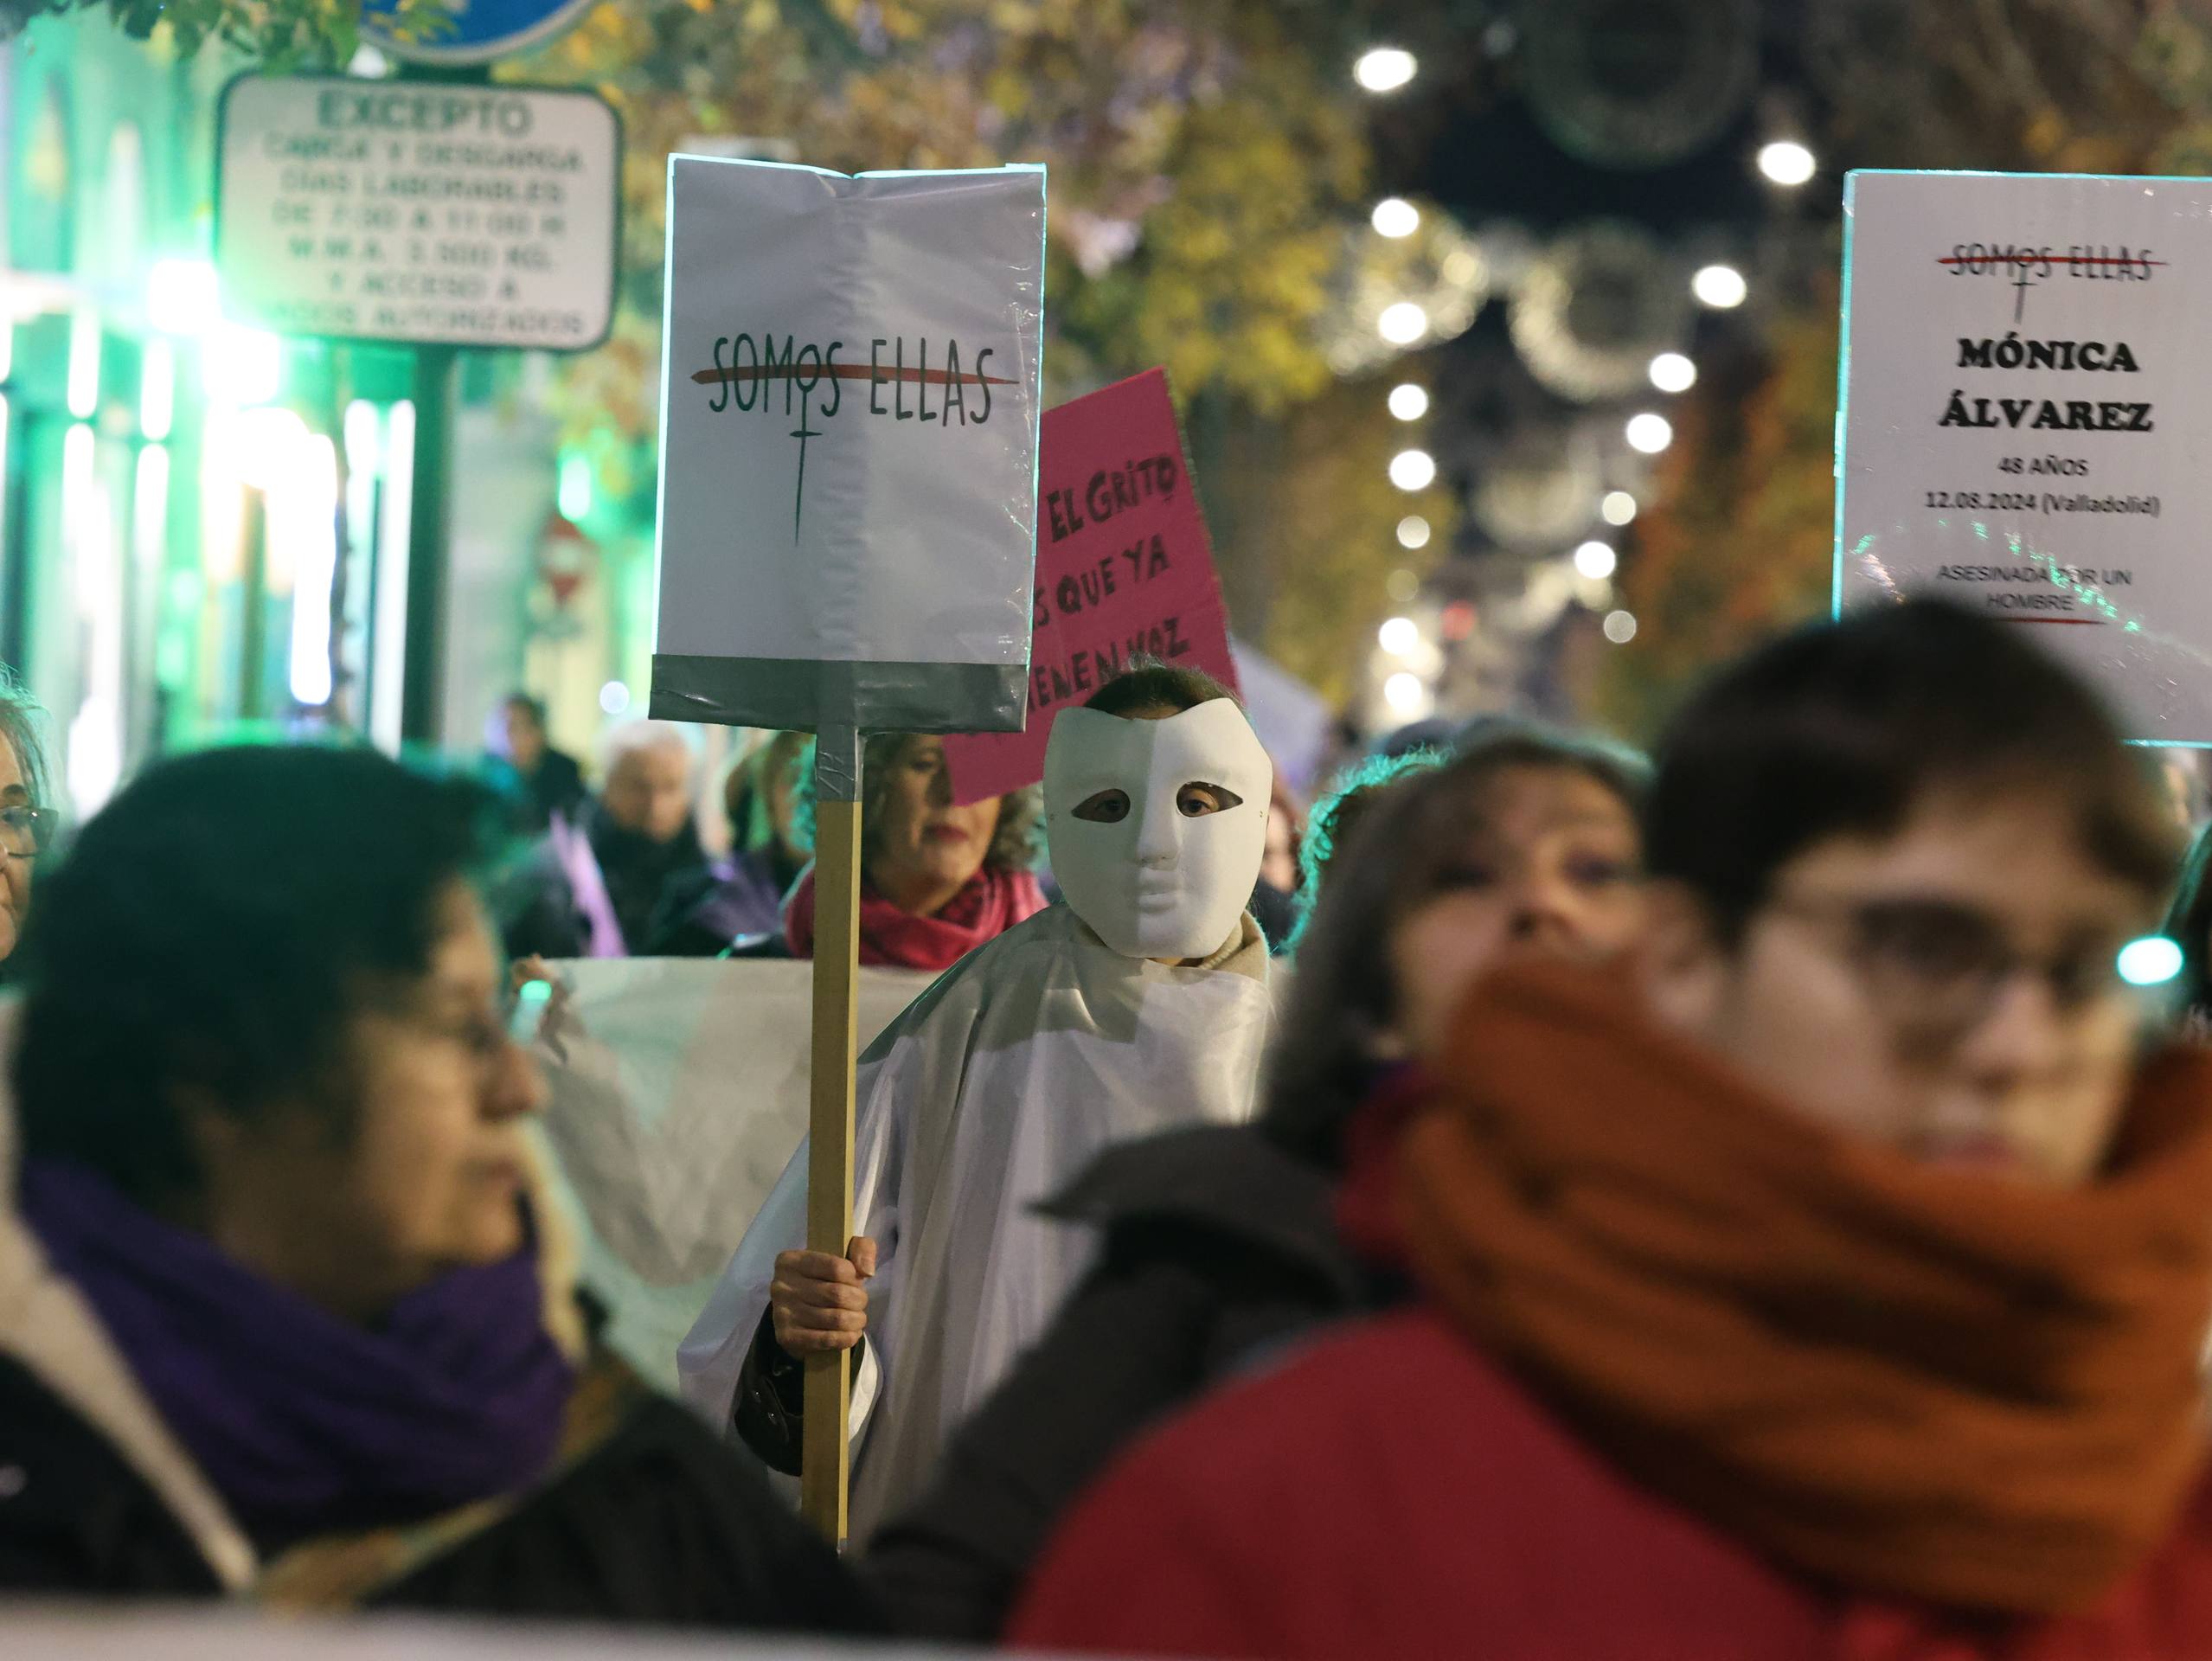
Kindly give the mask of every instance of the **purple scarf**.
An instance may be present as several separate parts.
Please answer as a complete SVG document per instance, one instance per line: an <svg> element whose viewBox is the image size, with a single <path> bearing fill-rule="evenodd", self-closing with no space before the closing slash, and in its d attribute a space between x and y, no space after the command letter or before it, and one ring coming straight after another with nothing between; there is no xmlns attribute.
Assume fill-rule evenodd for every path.
<svg viewBox="0 0 2212 1661"><path fill-rule="evenodd" d="M166 1224L130 1202L104 1177L74 1162L33 1158L22 1171L22 1212L56 1268L87 1298L164 1420L261 1549L272 1552L317 1534L408 1523L526 1486L545 1473L555 1453L574 1375L546 1330L535 1254L529 1250L493 1267L453 1272L398 1302L376 1331L349 1324L228 1258L205 1238Z"/></svg>

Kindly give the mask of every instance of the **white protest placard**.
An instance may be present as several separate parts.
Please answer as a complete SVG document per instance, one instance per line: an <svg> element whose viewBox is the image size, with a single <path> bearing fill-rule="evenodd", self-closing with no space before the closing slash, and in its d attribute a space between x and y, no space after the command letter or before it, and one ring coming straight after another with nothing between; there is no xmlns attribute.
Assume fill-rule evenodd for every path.
<svg viewBox="0 0 2212 1661"><path fill-rule="evenodd" d="M596 95L574 90L247 74L226 87L220 112L216 257L226 315L277 332L423 344L579 350L599 344L612 325L621 139L613 111Z"/></svg>
<svg viewBox="0 0 2212 1661"><path fill-rule="evenodd" d="M659 717L817 730L982 731L1020 728L1030 642L1043 266L1044 172L1037 168L849 176L774 163L677 156L670 157L657 639L651 709Z"/></svg>
<svg viewBox="0 0 2212 1661"><path fill-rule="evenodd" d="M1839 419L1837 597L1839 608L1907 592L1927 592L2037 632L2110 696L2132 738L2162 742L2212 743L2212 570L2202 556L2212 502L2212 338L2202 324L2202 277L2212 271L2212 182L2189 179L1861 171L1848 176L1843 407Z"/></svg>

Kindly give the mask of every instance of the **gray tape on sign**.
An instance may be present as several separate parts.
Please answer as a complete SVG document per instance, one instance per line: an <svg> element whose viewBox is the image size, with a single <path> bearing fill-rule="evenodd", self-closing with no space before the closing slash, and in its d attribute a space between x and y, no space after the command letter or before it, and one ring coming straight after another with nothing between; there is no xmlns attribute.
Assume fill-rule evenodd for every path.
<svg viewBox="0 0 2212 1661"><path fill-rule="evenodd" d="M817 800L850 802L860 799L861 741L857 730L850 727L829 728L817 734L814 764Z"/></svg>
<svg viewBox="0 0 2212 1661"><path fill-rule="evenodd" d="M649 710L655 719L825 732L843 728L922 733L1019 731L1027 715L1027 665L886 662L854 663L656 654Z"/></svg>

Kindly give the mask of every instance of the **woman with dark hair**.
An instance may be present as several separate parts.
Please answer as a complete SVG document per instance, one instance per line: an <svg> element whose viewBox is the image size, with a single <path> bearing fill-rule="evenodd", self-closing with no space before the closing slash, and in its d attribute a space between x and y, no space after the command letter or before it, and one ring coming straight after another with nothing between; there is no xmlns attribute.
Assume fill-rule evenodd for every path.
<svg viewBox="0 0 2212 1661"><path fill-rule="evenodd" d="M721 1626L856 1626L863 1619L835 1561L708 1430L589 1344L535 1192L529 1126L543 1087L503 1024L497 948L471 880L497 833L497 805L476 786L422 779L368 751L233 747L155 766L93 818L48 883L30 932L12 1070L22 1158L0 1220L0 1590L53 1595L251 1596L303 1610L369 1606Z"/></svg>
<svg viewBox="0 0 2212 1661"><path fill-rule="evenodd" d="M2143 1045L2156 1008L2122 981L2117 953L2149 923L2170 881L2177 827L2098 699L2016 625L1917 600L1793 633L1726 670L1684 709L1663 746L1647 818L1651 924L1629 973L1533 963L1485 977L1446 1019L1436 1061L1401 1132L1356 1163L1338 1209L1346 1233L1401 1273L1412 1295L1155 1429L1074 1508L1035 1574L1010 1636L1038 1649L1189 1656L1523 1655L2092 1658L2212 1654L2212 1507L2201 1353L2212 1292L2212 1056Z"/></svg>
<svg viewBox="0 0 2212 1661"><path fill-rule="evenodd" d="M7 962L15 950L28 916L35 863L49 846L59 816L48 805L46 766L37 727L38 708L3 669L0 667L0 982L9 978Z"/></svg>
<svg viewBox="0 0 2212 1661"><path fill-rule="evenodd" d="M1046 900L1032 870L1038 858L1042 807L1034 786L965 805L956 805L942 739L922 734L877 734L865 739L862 760L862 863L859 960L862 964L938 972L1045 907ZM793 957L812 956L815 892L811 867L792 892L783 914L785 943ZM794 840L811 853L814 839L814 784L811 747L804 754L794 799Z"/></svg>
<svg viewBox="0 0 2212 1661"><path fill-rule="evenodd" d="M1387 1138L1419 1074L1407 1061L1431 1050L1453 997L1482 968L1511 951L1602 959L1628 946L1642 922L1637 811L1645 783L1640 760L1609 746L1530 728L1493 733L1461 757L1401 772L1363 798L1359 829L1334 856L1271 1055L1265 1108L1256 1126L1188 1128L1105 1152L1047 1208L1051 1215L1104 1236L1100 1262L997 1392L958 1433L926 1493L879 1534L863 1566L907 1631L978 1641L996 1635L1057 1518L1079 1491L1144 1424L1318 1323L1386 1301L1391 1287L1337 1238L1330 1205L1355 1110L1377 1094L1366 1140Z"/></svg>
<svg viewBox="0 0 2212 1661"><path fill-rule="evenodd" d="M1128 672L1054 720L1044 768L1055 868L1065 899L967 954L887 1028L862 1056L856 1081L855 1237L844 1253L805 1250L805 1145L756 1218L678 1358L687 1396L779 1469L796 1472L802 1427L801 1356L855 1350L853 1536L859 1540L920 1491L949 1433L1011 1365L1089 1265L1090 1241L1036 1216L1034 1209L1113 1141L1191 1124L1248 1119L1268 1016L1266 944L1246 907L1260 863L1272 768L1241 709L1210 678L1157 666Z"/></svg>

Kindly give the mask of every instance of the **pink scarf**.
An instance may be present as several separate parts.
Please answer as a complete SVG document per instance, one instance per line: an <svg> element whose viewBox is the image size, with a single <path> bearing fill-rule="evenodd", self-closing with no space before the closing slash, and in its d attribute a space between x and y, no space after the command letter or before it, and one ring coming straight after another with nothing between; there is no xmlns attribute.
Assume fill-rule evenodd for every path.
<svg viewBox="0 0 2212 1661"><path fill-rule="evenodd" d="M1045 908L1047 901L1035 877L1027 870L985 866L935 914L916 915L897 907L864 880L861 890L858 959L861 965L942 972L971 951ZM785 937L795 957L810 959L813 953L815 913L815 872L810 865L785 903Z"/></svg>

